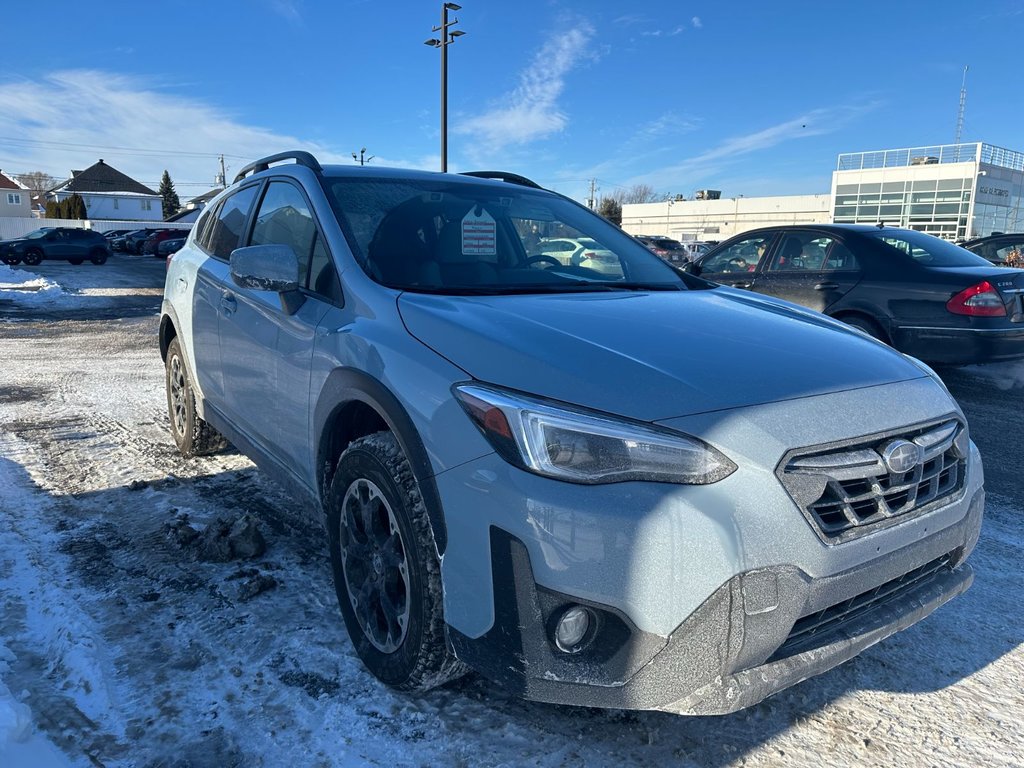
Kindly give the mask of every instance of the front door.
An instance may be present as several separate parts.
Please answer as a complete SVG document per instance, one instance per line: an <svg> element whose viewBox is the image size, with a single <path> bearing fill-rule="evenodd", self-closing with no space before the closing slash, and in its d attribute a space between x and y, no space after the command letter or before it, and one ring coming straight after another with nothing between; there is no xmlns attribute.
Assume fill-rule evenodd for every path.
<svg viewBox="0 0 1024 768"><path fill-rule="evenodd" d="M758 263L766 261L777 236L775 232L762 232L740 239L722 250L710 254L699 261L699 275L709 280L736 288L753 289L756 281Z"/></svg>
<svg viewBox="0 0 1024 768"><path fill-rule="evenodd" d="M854 256L843 244L830 235L809 230L786 230L777 247L763 266L754 290L822 312L839 299L859 281L861 272Z"/></svg>

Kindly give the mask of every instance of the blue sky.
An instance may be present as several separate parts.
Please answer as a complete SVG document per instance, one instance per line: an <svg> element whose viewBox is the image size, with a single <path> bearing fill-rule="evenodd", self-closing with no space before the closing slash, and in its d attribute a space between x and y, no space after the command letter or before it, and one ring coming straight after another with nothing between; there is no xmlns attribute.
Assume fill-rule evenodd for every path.
<svg viewBox="0 0 1024 768"><path fill-rule="evenodd" d="M449 170L496 168L518 172L581 200L591 179L596 177L600 194L641 182L672 196L707 187L721 189L726 196L826 192L837 153L953 142L963 66L970 65L964 137L1024 151L1024 7L1019 0L905 2L605 2L601 0L464 0L457 15L465 35L449 48ZM294 147L311 149L325 162L347 162L363 146L378 164L439 168L439 52L423 44L439 21L441 3L434 0L258 0L200 4L117 2L3 3L4 56L0 76L0 168L11 173L39 170L61 177L100 158L151 186L168 168L182 198L208 190L223 152L231 173L253 158Z"/></svg>

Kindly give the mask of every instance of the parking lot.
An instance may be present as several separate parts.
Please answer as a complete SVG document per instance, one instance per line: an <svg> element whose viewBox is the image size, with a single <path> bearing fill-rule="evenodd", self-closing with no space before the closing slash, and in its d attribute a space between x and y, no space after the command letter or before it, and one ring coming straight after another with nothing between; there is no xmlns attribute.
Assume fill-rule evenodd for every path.
<svg viewBox="0 0 1024 768"><path fill-rule="evenodd" d="M165 265L154 258L116 256L102 267L46 263L31 270L64 289L46 301L0 291L0 668L0 680L30 708L36 727L77 765L129 766L430 765L807 765L1024 765L1024 645L1021 435L1024 431L1024 363L943 370L944 380L965 411L986 464L988 507L982 538L972 560L977 579L969 592L920 624L866 651L852 662L734 715L707 719L544 705L520 700L475 675L420 697L395 694L365 672L349 643L335 599L324 538L289 497L233 451L194 461L181 458L168 435L162 366L155 340ZM230 548L210 557L181 532L221 519L227 525L253 515L267 543L265 554L245 560Z"/></svg>

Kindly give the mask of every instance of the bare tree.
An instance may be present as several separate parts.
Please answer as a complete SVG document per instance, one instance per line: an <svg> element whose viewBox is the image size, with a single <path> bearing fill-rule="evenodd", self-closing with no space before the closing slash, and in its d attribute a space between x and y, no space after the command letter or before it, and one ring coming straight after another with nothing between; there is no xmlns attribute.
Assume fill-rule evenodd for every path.
<svg viewBox="0 0 1024 768"><path fill-rule="evenodd" d="M17 180L28 188L33 198L40 197L47 191L51 189L58 184L60 180L53 177L40 171L35 171L16 175Z"/></svg>
<svg viewBox="0 0 1024 768"><path fill-rule="evenodd" d="M646 184L637 183L622 192L622 198L618 201L623 204L628 204L649 203L659 201L659 196L652 187Z"/></svg>

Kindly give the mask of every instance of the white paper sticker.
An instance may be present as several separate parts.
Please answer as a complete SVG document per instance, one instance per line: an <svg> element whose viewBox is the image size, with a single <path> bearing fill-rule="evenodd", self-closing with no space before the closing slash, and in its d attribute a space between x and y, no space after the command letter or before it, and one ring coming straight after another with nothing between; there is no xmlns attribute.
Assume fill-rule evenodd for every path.
<svg viewBox="0 0 1024 768"><path fill-rule="evenodd" d="M475 214L475 209L471 209L462 221L462 251L464 255L496 255L496 223L486 210L481 209L479 214Z"/></svg>

